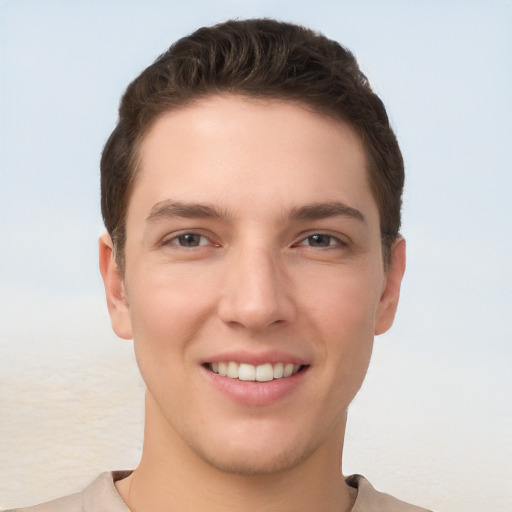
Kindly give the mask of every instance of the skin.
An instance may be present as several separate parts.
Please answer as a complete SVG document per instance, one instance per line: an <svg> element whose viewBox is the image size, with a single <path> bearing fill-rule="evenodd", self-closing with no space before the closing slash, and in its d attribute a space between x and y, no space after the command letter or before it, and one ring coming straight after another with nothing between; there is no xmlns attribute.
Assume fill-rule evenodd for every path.
<svg viewBox="0 0 512 512"><path fill-rule="evenodd" d="M140 170L128 208L125 274L117 271L108 234L100 238L100 262L113 328L120 337L134 340L137 361L147 387L144 447L141 463L131 476L115 485L132 511L197 510L339 511L351 509L355 494L345 483L340 470L347 409L361 385L370 360L374 335L387 331L394 319L405 262L405 243L400 238L393 247L390 268L383 268L378 209L369 187L364 150L358 136L347 124L326 118L298 104L277 100L260 100L224 95L211 97L159 117L142 144ZM254 397L256 383L246 389L253 402L245 403L218 389L204 364L227 353L236 358L293 358L307 367L296 376L297 385L269 404Z"/></svg>

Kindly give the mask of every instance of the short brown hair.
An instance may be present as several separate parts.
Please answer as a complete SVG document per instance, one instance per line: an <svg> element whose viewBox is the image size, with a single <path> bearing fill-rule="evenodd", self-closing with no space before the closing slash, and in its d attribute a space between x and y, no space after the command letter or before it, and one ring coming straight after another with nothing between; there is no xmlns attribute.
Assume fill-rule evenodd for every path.
<svg viewBox="0 0 512 512"><path fill-rule="evenodd" d="M105 225L113 240L117 264L122 271L124 267L125 224L128 204L136 176L139 148L148 130L160 115L208 95L227 93L287 100L303 104L322 114L349 123L361 137L367 154L370 186L379 210L384 264L389 263L391 245L399 235L404 169L401 153L382 102L373 91L351 52L325 36L303 27L270 19L252 19L240 21L230 21L211 27L202 28L175 43L129 85L121 101L118 124L106 143L101 160L101 207Z"/></svg>

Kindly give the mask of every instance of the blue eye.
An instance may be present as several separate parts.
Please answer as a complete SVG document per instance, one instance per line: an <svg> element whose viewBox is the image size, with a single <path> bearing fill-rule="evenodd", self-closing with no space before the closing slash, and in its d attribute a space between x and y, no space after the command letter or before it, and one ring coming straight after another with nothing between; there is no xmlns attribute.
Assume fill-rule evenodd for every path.
<svg viewBox="0 0 512 512"><path fill-rule="evenodd" d="M325 247L330 246L332 241L333 241L333 237L328 235L322 234L316 234L310 236L306 239L311 247Z"/></svg>
<svg viewBox="0 0 512 512"><path fill-rule="evenodd" d="M173 245L178 245L185 248L192 248L201 246L205 245L209 243L208 239L204 236L196 233L186 233L175 237L169 242Z"/></svg>
<svg viewBox="0 0 512 512"><path fill-rule="evenodd" d="M332 235L320 233L315 233L303 239L298 245L302 246L306 246L314 248L323 248L341 246L347 245L343 241L336 237Z"/></svg>

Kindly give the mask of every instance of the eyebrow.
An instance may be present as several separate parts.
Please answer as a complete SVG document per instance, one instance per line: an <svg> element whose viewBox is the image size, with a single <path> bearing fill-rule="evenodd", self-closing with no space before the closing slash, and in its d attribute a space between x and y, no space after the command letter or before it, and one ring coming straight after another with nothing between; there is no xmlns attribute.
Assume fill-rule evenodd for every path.
<svg viewBox="0 0 512 512"><path fill-rule="evenodd" d="M169 199L156 203L152 208L146 220L147 223L154 223L164 219L175 217L190 218L201 218L228 219L230 216L227 212L213 205L206 203L185 203ZM328 202L315 203L293 208L283 216L283 220L289 219L297 221L310 220L320 220L326 218L341 216L355 219L366 223L366 219L360 210L349 206L341 202L336 201Z"/></svg>
<svg viewBox="0 0 512 512"><path fill-rule="evenodd" d="M227 213L213 205L200 203L186 203L170 200L165 200L155 204L152 208L146 220L147 223L153 223L163 219L175 217L190 218L214 218L225 219L229 217Z"/></svg>
<svg viewBox="0 0 512 512"><path fill-rule="evenodd" d="M366 223L366 219L360 210L349 206L341 202L335 201L329 202L315 203L292 209L289 216L294 220L320 220L325 218L341 216L355 219Z"/></svg>

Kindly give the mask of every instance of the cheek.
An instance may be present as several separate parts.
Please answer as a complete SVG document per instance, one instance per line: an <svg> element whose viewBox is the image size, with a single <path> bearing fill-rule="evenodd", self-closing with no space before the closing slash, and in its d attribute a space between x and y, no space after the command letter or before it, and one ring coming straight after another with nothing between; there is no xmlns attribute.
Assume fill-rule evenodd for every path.
<svg viewBox="0 0 512 512"><path fill-rule="evenodd" d="M365 272L357 271L350 268L339 268L334 272L330 272L323 276L318 274L306 284L298 295L302 297L303 303L301 309L311 315L316 325L327 331L330 339L358 339L360 335L367 331L373 339L373 329L380 297L380 277L369 269Z"/></svg>
<svg viewBox="0 0 512 512"><path fill-rule="evenodd" d="M309 323L316 331L311 335L324 341L318 347L324 364L323 369L326 373L326 382L332 383L327 403L348 405L362 384L370 359L373 346L375 317L379 300L379 290L374 280L367 278L362 279L360 274L348 271L344 274L341 272L327 280L323 280L323 286L316 286L307 296L307 304L303 304L303 310L308 312Z"/></svg>
<svg viewBox="0 0 512 512"><path fill-rule="evenodd" d="M187 364L186 358L187 352L186 348L198 338L198 331L202 328L210 315L213 303L211 294L197 278L187 279L186 275L178 276L176 272L172 274L163 272L155 273L146 272L140 279L133 278L127 285L127 294L129 300L136 356L143 377L156 378L168 380L173 373L181 371L183 363Z"/></svg>
<svg viewBox="0 0 512 512"><path fill-rule="evenodd" d="M206 280L200 271L192 271L185 267L176 268L169 266L162 265L154 269L147 269L137 274L132 275L132 280L127 283L127 293L130 305L131 316L135 331L140 333L149 332L155 335L162 334L168 339L174 333L179 334L182 330L184 336L189 329L199 324L201 320L211 309L214 298L215 283L212 283L212 279Z"/></svg>

